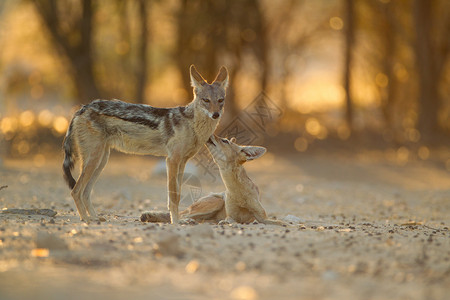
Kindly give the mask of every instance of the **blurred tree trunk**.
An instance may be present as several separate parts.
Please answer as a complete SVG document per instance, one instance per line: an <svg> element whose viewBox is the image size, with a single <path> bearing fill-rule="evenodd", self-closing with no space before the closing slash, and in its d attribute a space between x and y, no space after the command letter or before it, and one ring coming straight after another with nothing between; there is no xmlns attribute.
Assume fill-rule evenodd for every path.
<svg viewBox="0 0 450 300"><path fill-rule="evenodd" d="M69 62L70 73L75 86L79 102L81 103L102 97L95 80L93 69L93 17L94 7L91 0L81 0L76 3L81 7L81 14L78 16L76 10L70 10L70 16L62 14L57 3L61 6L65 4L63 1L49 0L35 0L33 2L53 41L64 54ZM67 22L67 19L73 20L73 22ZM69 14L68 10L65 12Z"/></svg>
<svg viewBox="0 0 450 300"><path fill-rule="evenodd" d="M393 4L389 3L383 3L384 8L383 13L385 20L385 25L382 33L384 37L384 48L385 46L384 54L383 71L388 79L388 82L386 87L387 91L383 97L381 108L385 121L387 129L392 130L394 129L393 108L396 99L397 81L394 75L395 54L396 46L396 38L395 40L396 28L395 24L396 20Z"/></svg>
<svg viewBox="0 0 450 300"><path fill-rule="evenodd" d="M181 0L177 18L177 43L174 53L179 71L182 76L183 87L186 92L191 92L189 76L185 76L190 64L196 64L203 75L210 81L214 78L224 58L228 58L227 65L231 77L230 86L227 92L227 102L226 109L231 117L237 115L240 106L236 103L235 90L237 82L233 79L242 67L243 53L247 55L253 55L260 64L260 71L258 75L261 90L265 90L267 86L269 75L268 43L267 30L262 10L259 2L255 0L229 1L221 1L209 0L205 1L193 0Z"/></svg>
<svg viewBox="0 0 450 300"><path fill-rule="evenodd" d="M260 2L258 1L251 1L251 9L255 11L256 18L255 19L255 27L257 43L255 50L258 54L261 68L262 69L261 76L261 91L267 91L267 83L270 75L269 73L270 69L268 55L269 48L268 41L267 30L265 21Z"/></svg>
<svg viewBox="0 0 450 300"><path fill-rule="evenodd" d="M192 90L190 82L190 77L185 75L185 74L189 69L190 64L194 63L188 55L189 51L190 41L192 34L190 29L189 22L188 0L182 0L178 13L177 18L177 41L175 53L175 58L179 70L182 75L181 78L182 78L183 88L188 94L190 90ZM188 101L188 99L185 100Z"/></svg>
<svg viewBox="0 0 450 300"><path fill-rule="evenodd" d="M450 23L447 18L442 34L442 45L433 44L433 38L435 33L432 29L436 23L435 17L432 13L432 8L436 1L429 1L415 0L413 3L414 19L416 38L414 46L419 78L419 113L418 128L422 136L422 140L430 143L439 131L439 118L438 114L440 107L440 97L438 89L442 73L442 68L448 53L450 28Z"/></svg>
<svg viewBox="0 0 450 300"><path fill-rule="evenodd" d="M353 103L351 95L351 80L352 58L352 54L354 43L354 4L353 0L345 0L345 18L344 22L345 26L345 52L344 75L344 86L346 98L346 104L345 117L348 128L352 133L353 127Z"/></svg>
<svg viewBox="0 0 450 300"><path fill-rule="evenodd" d="M139 103L143 103L145 99L145 89L147 81L148 75L147 69L148 67L148 16L147 6L148 2L145 0L139 0L140 31L141 34L139 51L138 54L138 59L139 61L137 65L136 74L137 79L135 100Z"/></svg>

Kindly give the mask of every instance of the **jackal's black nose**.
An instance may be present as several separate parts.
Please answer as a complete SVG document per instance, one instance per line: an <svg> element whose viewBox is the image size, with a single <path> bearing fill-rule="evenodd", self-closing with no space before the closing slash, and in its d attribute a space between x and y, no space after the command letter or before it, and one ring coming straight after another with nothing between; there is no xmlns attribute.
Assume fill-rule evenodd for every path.
<svg viewBox="0 0 450 300"><path fill-rule="evenodd" d="M216 113L213 113L212 118L215 119L219 118L220 114L218 112L214 112Z"/></svg>

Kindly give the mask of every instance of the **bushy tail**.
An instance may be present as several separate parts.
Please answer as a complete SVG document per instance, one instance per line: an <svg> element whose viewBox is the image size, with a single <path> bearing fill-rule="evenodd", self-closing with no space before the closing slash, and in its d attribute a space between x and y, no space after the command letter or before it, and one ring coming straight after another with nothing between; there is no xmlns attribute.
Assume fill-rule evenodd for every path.
<svg viewBox="0 0 450 300"><path fill-rule="evenodd" d="M73 146L73 134L72 130L73 124L74 119L72 119L63 142L63 148L65 156L64 159L63 166L64 178L71 190L72 189L73 189L76 183L76 181L73 177L71 173L71 169L72 171L74 167L74 161L76 157L75 150Z"/></svg>

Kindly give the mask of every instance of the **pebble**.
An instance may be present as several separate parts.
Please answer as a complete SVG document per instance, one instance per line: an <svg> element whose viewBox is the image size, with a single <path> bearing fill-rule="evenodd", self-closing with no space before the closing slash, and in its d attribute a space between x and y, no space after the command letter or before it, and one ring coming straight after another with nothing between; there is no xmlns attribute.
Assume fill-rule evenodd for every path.
<svg viewBox="0 0 450 300"><path fill-rule="evenodd" d="M290 222L294 224L298 224L303 222L299 217L292 215L288 215L282 218L282 220L286 222Z"/></svg>

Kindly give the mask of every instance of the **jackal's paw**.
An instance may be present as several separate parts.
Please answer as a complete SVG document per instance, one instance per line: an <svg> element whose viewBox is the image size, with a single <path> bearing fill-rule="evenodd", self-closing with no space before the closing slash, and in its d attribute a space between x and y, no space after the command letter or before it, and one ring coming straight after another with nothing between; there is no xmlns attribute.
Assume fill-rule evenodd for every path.
<svg viewBox="0 0 450 300"><path fill-rule="evenodd" d="M226 220L222 220L218 222L218 225L223 225L221 226L225 225L229 225L228 221Z"/></svg>
<svg viewBox="0 0 450 300"><path fill-rule="evenodd" d="M217 224L220 225L229 225L236 224L236 221L230 217L228 217L224 220L222 220Z"/></svg>
<svg viewBox="0 0 450 300"><path fill-rule="evenodd" d="M195 225L199 223L195 220L191 218L183 218L185 219L180 219L178 223L178 224L183 225Z"/></svg>

